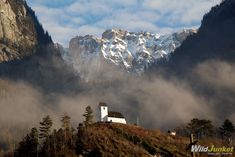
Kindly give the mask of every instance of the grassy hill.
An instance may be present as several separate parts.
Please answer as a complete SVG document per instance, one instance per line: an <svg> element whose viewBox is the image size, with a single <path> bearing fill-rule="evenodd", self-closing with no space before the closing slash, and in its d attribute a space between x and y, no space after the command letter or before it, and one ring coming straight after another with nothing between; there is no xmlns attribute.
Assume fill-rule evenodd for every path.
<svg viewBox="0 0 235 157"><path fill-rule="evenodd" d="M157 130L156 131L144 129L144 128L132 125L127 125L112 123L96 123L84 129L83 133L81 136L80 141L82 145L82 152L85 156L89 156L115 157L142 157L155 156L153 155L164 157L173 157L171 156L180 157L186 156L191 153L185 150L190 142L189 138L177 136L173 136L166 133L163 133ZM200 144L206 144L210 145L212 144L217 145L221 145L221 141L210 139L211 140L206 140L200 141ZM207 154L200 154L200 156L207 156Z"/></svg>
<svg viewBox="0 0 235 157"><path fill-rule="evenodd" d="M127 125L112 123L97 123L87 128L86 129L85 134L81 140L84 145L84 152L86 152L92 156L98 155L107 157L116 156L131 156L136 157L149 156L157 154L164 156L186 156L185 150L186 146L189 142L189 139L186 138L170 136L170 135L162 133L159 131L151 131L137 126L131 125Z"/></svg>

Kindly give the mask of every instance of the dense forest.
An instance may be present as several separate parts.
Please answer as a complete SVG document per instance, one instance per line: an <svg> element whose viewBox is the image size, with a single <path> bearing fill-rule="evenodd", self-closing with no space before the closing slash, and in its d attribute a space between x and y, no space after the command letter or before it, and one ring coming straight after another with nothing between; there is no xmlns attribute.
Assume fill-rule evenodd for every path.
<svg viewBox="0 0 235 157"><path fill-rule="evenodd" d="M158 154L162 156L186 156L187 152L185 148L189 142L188 138L192 133L196 140L201 142L201 144L206 144L211 143L216 144L219 146L234 146L234 139L235 127L230 120L226 119L220 127L217 127L213 125L212 121L203 119L193 119L186 125L175 128L174 130L177 134L173 136L169 134L171 131L167 133L162 133L157 130L148 130L136 125L127 125L121 124L94 122L93 119L93 111L91 107L87 106L83 115L84 117L84 121L78 124L76 130L71 124L71 119L69 115L65 113L61 116L61 128L52 130L53 126L53 121L49 115L46 116L41 120L39 128L33 127L29 133L21 140L13 151L0 151L0 157L66 157L89 156L95 157L104 156L149 156Z"/></svg>

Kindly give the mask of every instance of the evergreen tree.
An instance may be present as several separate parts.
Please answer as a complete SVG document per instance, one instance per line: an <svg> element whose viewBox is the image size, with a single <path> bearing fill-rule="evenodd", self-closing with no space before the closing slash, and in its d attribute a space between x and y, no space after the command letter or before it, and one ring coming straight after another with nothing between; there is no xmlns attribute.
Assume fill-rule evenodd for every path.
<svg viewBox="0 0 235 157"><path fill-rule="evenodd" d="M68 113L64 113L64 114L61 119L62 125L62 129L59 131L61 131L63 135L63 139L62 147L63 153L66 148L69 142L70 144L72 140L71 124L70 120L71 118L66 114Z"/></svg>
<svg viewBox="0 0 235 157"><path fill-rule="evenodd" d="M67 130L67 131L71 129L71 124L70 120L71 120L70 116L67 115L67 113L64 113L61 119L62 124L62 128L65 130Z"/></svg>
<svg viewBox="0 0 235 157"><path fill-rule="evenodd" d="M37 155L38 155L38 151L39 139L39 134L37 129L36 128L32 128L30 135L30 138L31 142L30 140L31 150L32 154Z"/></svg>
<svg viewBox="0 0 235 157"><path fill-rule="evenodd" d="M40 131L39 137L40 139L44 139L48 138L51 130L51 128L53 124L53 123L49 115L47 115L47 116L43 118L42 122L40 122L40 126L41 125L39 129Z"/></svg>
<svg viewBox="0 0 235 157"><path fill-rule="evenodd" d="M76 141L76 151L77 155L83 155L83 151L82 151L84 148L84 144L82 139L84 139L86 137L85 132L85 130L82 123L79 123L79 125L77 129L78 129Z"/></svg>
<svg viewBox="0 0 235 157"><path fill-rule="evenodd" d="M231 121L227 119L226 119L222 125L219 129L220 129L220 133L221 133L223 137L227 138L231 138L232 136L235 132L235 127Z"/></svg>
<svg viewBox="0 0 235 157"><path fill-rule="evenodd" d="M32 128L31 132L25 136L23 140L19 143L19 146L17 150L16 149L15 157L37 157L38 155L38 132L36 128Z"/></svg>
<svg viewBox="0 0 235 157"><path fill-rule="evenodd" d="M85 121L84 122L85 126L87 126L93 123L93 119L94 115L93 117L93 111L91 107L89 106L87 106L85 110L85 113L82 115L85 117Z"/></svg>
<svg viewBox="0 0 235 157"><path fill-rule="evenodd" d="M191 120L187 125L187 129L188 129L190 133L192 133L196 135L198 139L203 137L204 136L212 136L214 131L214 126L213 126L211 121L210 120L206 120L202 119L202 120L195 118Z"/></svg>

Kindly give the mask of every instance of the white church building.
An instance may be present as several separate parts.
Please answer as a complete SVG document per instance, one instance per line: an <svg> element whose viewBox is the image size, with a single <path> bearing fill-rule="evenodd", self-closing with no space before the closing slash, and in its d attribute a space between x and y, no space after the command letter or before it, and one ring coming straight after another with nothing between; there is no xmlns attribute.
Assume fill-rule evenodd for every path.
<svg viewBox="0 0 235 157"><path fill-rule="evenodd" d="M99 103L100 117L100 121L103 122L108 122L121 123L126 124L126 121L124 117L121 113L112 111L108 111L108 105L107 107L106 103Z"/></svg>

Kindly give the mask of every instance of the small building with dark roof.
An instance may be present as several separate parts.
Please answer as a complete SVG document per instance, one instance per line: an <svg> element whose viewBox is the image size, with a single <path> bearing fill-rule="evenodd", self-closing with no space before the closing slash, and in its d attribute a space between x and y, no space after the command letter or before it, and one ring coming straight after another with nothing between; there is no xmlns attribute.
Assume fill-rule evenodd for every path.
<svg viewBox="0 0 235 157"><path fill-rule="evenodd" d="M126 122L125 118L120 112L108 111L108 107L106 103L99 103L100 115L101 116L100 119L101 122L110 122L121 123L126 124Z"/></svg>

